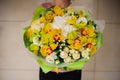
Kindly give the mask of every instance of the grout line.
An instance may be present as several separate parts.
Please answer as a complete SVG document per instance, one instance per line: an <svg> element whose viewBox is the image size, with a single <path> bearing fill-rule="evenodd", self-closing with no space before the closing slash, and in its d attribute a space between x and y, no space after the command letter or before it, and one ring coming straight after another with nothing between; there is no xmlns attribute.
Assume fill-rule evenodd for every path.
<svg viewBox="0 0 120 80"><path fill-rule="evenodd" d="M15 71L38 71L38 69L15 69L5 68L7 69L3 68L0 68L0 70L4 70Z"/></svg>
<svg viewBox="0 0 120 80"><path fill-rule="evenodd" d="M15 71L38 71L39 69L40 68L36 69L14 69L6 68L6 69L4 68L0 68L0 70L4 70ZM120 71L94 71L97 72L120 72ZM82 72L95 72L93 71L85 70Z"/></svg>
<svg viewBox="0 0 120 80"><path fill-rule="evenodd" d="M106 24L120 24L120 22L106 22Z"/></svg>

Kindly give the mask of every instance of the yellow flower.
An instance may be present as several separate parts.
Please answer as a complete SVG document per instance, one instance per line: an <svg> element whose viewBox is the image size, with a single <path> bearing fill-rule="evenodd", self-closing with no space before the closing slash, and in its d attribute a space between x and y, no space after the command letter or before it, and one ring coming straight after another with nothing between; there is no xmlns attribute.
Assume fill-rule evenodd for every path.
<svg viewBox="0 0 120 80"><path fill-rule="evenodd" d="M62 34L62 30L60 29L54 29L54 30L53 34L54 38L55 41L59 41L60 39L60 41L64 39L64 36Z"/></svg>
<svg viewBox="0 0 120 80"><path fill-rule="evenodd" d="M34 55L38 56L36 55L38 55L38 51L34 50L36 51L33 51Z"/></svg>
<svg viewBox="0 0 120 80"><path fill-rule="evenodd" d="M50 54L52 51L49 46L45 45L43 45L40 50L42 56L46 56Z"/></svg>
<svg viewBox="0 0 120 80"><path fill-rule="evenodd" d="M96 39L92 38L88 38L87 41L87 43L92 43L94 46L97 42L97 39L95 38Z"/></svg>
<svg viewBox="0 0 120 80"><path fill-rule="evenodd" d="M76 22L77 19L76 16L73 16L70 18Z"/></svg>
<svg viewBox="0 0 120 80"><path fill-rule="evenodd" d="M93 37L96 35L94 29L91 27L85 27L81 29L81 34L82 36Z"/></svg>
<svg viewBox="0 0 120 80"><path fill-rule="evenodd" d="M79 49L83 46L82 45L80 38L75 38L77 39L69 39L67 40L68 44L70 44L69 48L74 49Z"/></svg>
<svg viewBox="0 0 120 80"><path fill-rule="evenodd" d="M46 21L44 16L40 17L39 21L42 23Z"/></svg>
<svg viewBox="0 0 120 80"><path fill-rule="evenodd" d="M97 48L96 46L92 45L90 49L91 49L90 53L90 57L94 55Z"/></svg>
<svg viewBox="0 0 120 80"><path fill-rule="evenodd" d="M70 19L66 20L67 23L73 25L77 23L73 20L71 19Z"/></svg>
<svg viewBox="0 0 120 80"><path fill-rule="evenodd" d="M57 48L58 44L52 43L51 45L50 43L50 47L53 49L51 50L55 50Z"/></svg>
<svg viewBox="0 0 120 80"><path fill-rule="evenodd" d="M58 16L63 16L64 14L63 10L58 6L56 6L53 8L53 12Z"/></svg>
<svg viewBox="0 0 120 80"><path fill-rule="evenodd" d="M29 28L26 33L27 34L25 34L27 38L30 37L31 34L33 34L33 30L30 28Z"/></svg>
<svg viewBox="0 0 120 80"><path fill-rule="evenodd" d="M79 12L79 17L84 17L84 13L81 9Z"/></svg>
<svg viewBox="0 0 120 80"><path fill-rule="evenodd" d="M80 38L82 46L85 46L87 43L87 37L83 36L80 37Z"/></svg>
<svg viewBox="0 0 120 80"><path fill-rule="evenodd" d="M69 7L68 6L67 11L71 13L75 11L73 8Z"/></svg>
<svg viewBox="0 0 120 80"><path fill-rule="evenodd" d="M68 39L67 42L69 44L73 44L74 43L74 39Z"/></svg>
<svg viewBox="0 0 120 80"><path fill-rule="evenodd" d="M42 30L42 31L46 33L50 33L54 30L53 29L49 23L45 25L44 26Z"/></svg>
<svg viewBox="0 0 120 80"><path fill-rule="evenodd" d="M53 21L55 15L54 14L52 11L48 11L45 16L46 21L50 22Z"/></svg>

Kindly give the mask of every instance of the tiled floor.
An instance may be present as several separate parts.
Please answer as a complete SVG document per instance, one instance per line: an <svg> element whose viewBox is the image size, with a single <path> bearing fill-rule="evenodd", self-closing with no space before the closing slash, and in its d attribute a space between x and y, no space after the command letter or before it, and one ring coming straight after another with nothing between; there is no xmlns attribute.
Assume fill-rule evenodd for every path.
<svg viewBox="0 0 120 80"><path fill-rule="evenodd" d="M36 6L40 5L42 2L51 1L53 0L1 0L0 3L0 80L38 80L39 78L39 71L38 73L39 68L38 64L35 61L28 53L26 49L25 49L22 41L22 37L21 30L25 27L26 21L29 21ZM72 0L72 6L83 6L88 9L89 9L95 19L102 19L106 21L105 29L104 30L103 34L104 40L104 44L102 48L100 48L96 55L88 62L86 63L82 72L82 80L120 80L120 54L120 46L119 48L120 42L120 18L119 13L120 15L120 8L119 10L120 1L118 0Z"/></svg>

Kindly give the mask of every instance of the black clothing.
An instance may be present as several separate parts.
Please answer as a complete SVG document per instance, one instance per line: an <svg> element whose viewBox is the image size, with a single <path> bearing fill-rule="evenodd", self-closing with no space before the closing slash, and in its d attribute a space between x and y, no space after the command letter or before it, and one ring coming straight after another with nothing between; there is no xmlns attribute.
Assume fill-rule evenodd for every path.
<svg viewBox="0 0 120 80"><path fill-rule="evenodd" d="M68 72L60 73L57 74L56 72L51 72L51 71L45 74L41 69L40 67L39 76L39 80L81 80L81 70L77 70Z"/></svg>

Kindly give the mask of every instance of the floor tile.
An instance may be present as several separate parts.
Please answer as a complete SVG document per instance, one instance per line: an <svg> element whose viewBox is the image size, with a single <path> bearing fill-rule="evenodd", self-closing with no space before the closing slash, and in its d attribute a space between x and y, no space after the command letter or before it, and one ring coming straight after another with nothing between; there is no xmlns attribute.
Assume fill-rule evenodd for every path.
<svg viewBox="0 0 120 80"><path fill-rule="evenodd" d="M87 62L85 64L83 68L83 71L94 71L95 67L95 56L93 57Z"/></svg>
<svg viewBox="0 0 120 80"><path fill-rule="evenodd" d="M119 59L120 55L120 46L119 48L120 44L120 38L119 34L120 28L120 24L107 24L104 31L103 36L103 45L99 50L96 56L96 60L95 64L96 62L95 66L96 65L95 67L96 71L120 71L120 62L119 64L120 58Z"/></svg>
<svg viewBox="0 0 120 80"><path fill-rule="evenodd" d="M31 71L19 70L0 70L0 80L39 80L39 71L38 71L34 70L36 71L32 70Z"/></svg>
<svg viewBox="0 0 120 80"><path fill-rule="evenodd" d="M96 72L95 75L95 80L120 80L120 72Z"/></svg>
<svg viewBox="0 0 120 80"><path fill-rule="evenodd" d="M84 71L82 73L82 79L80 80L94 80L94 72L90 72Z"/></svg>

